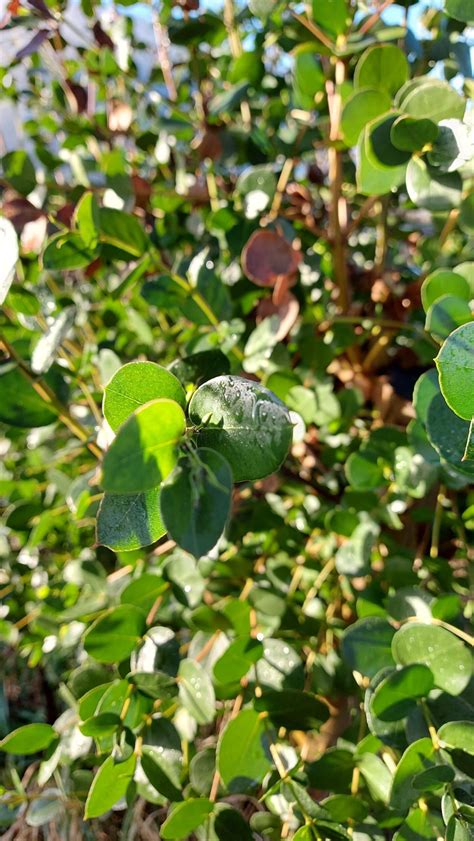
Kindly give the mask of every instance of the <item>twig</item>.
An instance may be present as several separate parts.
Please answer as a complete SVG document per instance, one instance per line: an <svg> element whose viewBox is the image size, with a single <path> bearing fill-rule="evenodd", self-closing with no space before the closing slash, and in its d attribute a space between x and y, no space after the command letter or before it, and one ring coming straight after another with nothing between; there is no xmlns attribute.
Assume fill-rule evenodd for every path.
<svg viewBox="0 0 474 841"><path fill-rule="evenodd" d="M342 107L340 88L345 78L345 66L343 60L337 60L335 70L335 82L329 81L326 84L330 122L329 140L331 144L328 149L329 167L329 180L331 192L331 199L329 216L330 228L330 233L332 241L333 271L334 280L338 290L338 302L343 313L347 310L349 303L349 292L346 253L346 241L343 231L347 226L347 209L345 200L342 194L342 186L343 172L341 151L335 146L340 134L340 123Z"/></svg>
<svg viewBox="0 0 474 841"><path fill-rule="evenodd" d="M292 16L303 26L315 36L319 40L333 53L335 49L335 46L331 40L325 35L323 31L318 28L313 22L303 16L298 14L295 12L291 12Z"/></svg>
<svg viewBox="0 0 474 841"><path fill-rule="evenodd" d="M294 158L287 158L283 166L278 181L270 210L267 216L262 221L262 225L266 225L272 222L277 217L282 201L285 190L294 165Z"/></svg>
<svg viewBox="0 0 474 841"><path fill-rule="evenodd" d="M363 35L376 23L381 15L385 9L389 7L395 0L385 0L377 10L368 18L363 22L359 30L359 34Z"/></svg>
<svg viewBox="0 0 474 841"><path fill-rule="evenodd" d="M153 15L153 26L157 48L158 56L169 99L174 103L177 99L177 92L172 72L172 67L169 55L169 49L170 43L167 28L161 24L158 14Z"/></svg>

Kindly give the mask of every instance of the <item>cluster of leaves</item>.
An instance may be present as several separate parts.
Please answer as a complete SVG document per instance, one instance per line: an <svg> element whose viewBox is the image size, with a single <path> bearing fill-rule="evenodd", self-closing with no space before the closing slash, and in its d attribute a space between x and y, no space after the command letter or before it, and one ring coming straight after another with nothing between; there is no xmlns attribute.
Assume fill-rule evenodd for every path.
<svg viewBox="0 0 474 841"><path fill-rule="evenodd" d="M12 0L1 23L14 48L0 75L8 126L25 117L22 136L0 129L7 150L1 159L0 290L3 359L0 365L0 496L4 512L0 535L0 642L4 664L0 697L0 824L4 837L238 840L469 841L474 835L474 709L471 645L474 502L474 300L472 130L466 105L473 88L466 24L474 22L472 0L446 0L445 8L424 11L407 1L398 26L384 23L383 10L341 0L316 0L310 5L258 0L212 13L191 0L130 9L84 0L71 11L58 0Z"/></svg>

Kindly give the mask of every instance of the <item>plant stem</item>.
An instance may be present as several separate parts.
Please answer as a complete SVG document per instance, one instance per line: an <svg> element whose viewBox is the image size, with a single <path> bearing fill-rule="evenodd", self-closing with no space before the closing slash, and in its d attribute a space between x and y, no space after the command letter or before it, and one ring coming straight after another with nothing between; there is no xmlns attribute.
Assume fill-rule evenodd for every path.
<svg viewBox="0 0 474 841"><path fill-rule="evenodd" d="M69 411L61 402L53 391L43 379L38 377L31 371L26 363L5 337L1 337L1 342L6 350L10 358L16 362L21 373L29 382L38 395L56 411L58 417L62 422L78 439L82 441L96 458L101 458L102 454L100 448L93 442L89 440L90 437L87 431L78 420L72 417Z"/></svg>
<svg viewBox="0 0 474 841"><path fill-rule="evenodd" d="M338 302L342 312L347 311L349 303L349 294L345 236L343 232L347 225L347 208L345 199L342 195L343 168L342 153L337 147L337 143L340 138L340 125L342 106L340 91L340 86L344 83L346 70L343 60L337 59L335 67L335 82L327 81L326 86L330 119L329 146L328 150L329 166L329 183L331 194L329 217L330 234L332 242L333 276L338 292Z"/></svg>

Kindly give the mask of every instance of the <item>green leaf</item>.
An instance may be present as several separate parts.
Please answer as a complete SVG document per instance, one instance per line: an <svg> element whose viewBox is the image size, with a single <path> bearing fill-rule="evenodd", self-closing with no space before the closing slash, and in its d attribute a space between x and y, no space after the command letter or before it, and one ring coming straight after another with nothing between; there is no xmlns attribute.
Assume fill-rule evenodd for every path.
<svg viewBox="0 0 474 841"><path fill-rule="evenodd" d="M307 97L312 98L314 103L314 95L324 90L325 78L320 62L318 58L313 44L308 45L304 44L299 46L295 51L294 74L295 90Z"/></svg>
<svg viewBox="0 0 474 841"><path fill-rule="evenodd" d="M449 407L460 417L469 421L474 415L474 322L470 322L457 328L445 341L435 361L438 368L441 391Z"/></svg>
<svg viewBox="0 0 474 841"><path fill-rule="evenodd" d="M186 404L185 392L176 376L164 368L152 362L132 362L123 366L116 371L105 387L103 401L103 411L107 421L115 432L127 418L141 406L153 400L164 398L175 401L184 409Z"/></svg>
<svg viewBox="0 0 474 841"><path fill-rule="evenodd" d="M269 753L264 725L260 715L252 709L244 709L235 718L230 720L220 734L217 751L217 767L224 785L232 792L243 792L253 789L262 781L264 776L272 768L272 762Z"/></svg>
<svg viewBox="0 0 474 841"><path fill-rule="evenodd" d="M121 719L117 714L109 712L104 712L86 719L79 727L80 730L83 735L98 739L105 737L114 733L121 724Z"/></svg>
<svg viewBox="0 0 474 841"><path fill-rule="evenodd" d="M209 724L215 719L215 693L210 678L199 662L187 659L181 661L178 674L179 690L180 701L194 719L200 724Z"/></svg>
<svg viewBox="0 0 474 841"><path fill-rule="evenodd" d="M445 12L451 17L459 21L467 23L474 23L474 5L473 0L446 0L445 5Z"/></svg>
<svg viewBox="0 0 474 841"><path fill-rule="evenodd" d="M393 628L385 619L377 617L367 617L356 622L345 631L342 643L342 650L344 658L352 669L371 678L383 668L395 665L391 649L392 639L395 633Z"/></svg>
<svg viewBox="0 0 474 841"><path fill-rule="evenodd" d="M456 815L452 815L449 820L446 829L446 836L445 834L446 841L472 841L473 834L472 831L472 823L470 823L466 820Z"/></svg>
<svg viewBox="0 0 474 841"><path fill-rule="evenodd" d="M391 130L397 118L397 112L379 116L371 121L367 128L366 139L366 151L369 162L375 167L384 169L387 168L400 167L407 163L411 156L410 152L400 150L394 146L391 140Z"/></svg>
<svg viewBox="0 0 474 841"><path fill-rule="evenodd" d="M43 268L52 271L74 270L87 267L96 257L96 250L91 248L86 245L78 233L73 232L65 234L60 233L50 238L42 256Z"/></svg>
<svg viewBox="0 0 474 841"><path fill-rule="evenodd" d="M384 679L377 687L372 699L372 710L377 717L384 721L395 721L405 717L416 704L417 699L426 697L434 686L433 676L429 668L422 664L412 664L394 672Z"/></svg>
<svg viewBox="0 0 474 841"><path fill-rule="evenodd" d="M414 785L414 779L416 775L436 765L437 756L431 739L423 738L412 743L404 752L397 766L393 780L390 802L391 808L405 812L410 804L419 799L420 791Z"/></svg>
<svg viewBox="0 0 474 841"><path fill-rule="evenodd" d="M474 193L470 192L463 200L460 207L459 224L461 228L468 236L472 236L474 233Z"/></svg>
<svg viewBox="0 0 474 841"><path fill-rule="evenodd" d="M60 790L56 788L44 789L31 803L26 814L26 822L28 826L33 827L43 826L61 818L64 814L66 802Z"/></svg>
<svg viewBox="0 0 474 841"><path fill-rule="evenodd" d="M7 153L2 159L1 163L5 180L18 192L25 196L32 192L36 186L36 179L35 168L27 153L23 150L18 150Z"/></svg>
<svg viewBox="0 0 474 841"><path fill-rule="evenodd" d="M446 783L452 782L455 776L455 772L452 766L448 765L437 765L421 772L415 775L413 782L414 787L421 792L437 791L445 786Z"/></svg>
<svg viewBox="0 0 474 841"><path fill-rule="evenodd" d="M106 453L103 462L103 486L106 491L116 494L136 494L156 488L175 466L178 458L178 446L185 430L185 418L183 410L175 401L163 398L152 401L138 408L119 429L117 436Z"/></svg>
<svg viewBox="0 0 474 841"><path fill-rule="evenodd" d="M276 727L284 727L290 729L303 731L317 729L321 723L327 720L329 716L329 710L326 704L321 701L312 693L288 689L284 689L280 691L265 691L262 695L255 699L255 709L262 712L267 712L271 720Z"/></svg>
<svg viewBox="0 0 474 841"><path fill-rule="evenodd" d="M390 167L374 166L374 155L371 160L368 150L368 144L370 125L365 127L364 131L360 135L358 146L358 159L356 177L358 191L364 195L381 195L393 191L405 181L406 164Z"/></svg>
<svg viewBox="0 0 474 841"><path fill-rule="evenodd" d="M427 144L432 144L436 139L438 135L438 126L431 120L426 118L420 119L413 117L401 115L395 121L391 127L391 140L394 146L405 151L419 151Z"/></svg>
<svg viewBox="0 0 474 841"><path fill-rule="evenodd" d="M84 816L86 820L99 817L111 809L126 793L135 771L136 757L133 753L129 758L121 762L115 762L114 757L110 755L100 767L93 781L86 800Z"/></svg>
<svg viewBox="0 0 474 841"><path fill-rule="evenodd" d="M431 810L425 808L423 809L418 807L411 810L408 816L401 826L393 836L393 841L425 841L432 841L432 839L442 837L439 832L442 832L441 822L440 818L434 815Z"/></svg>
<svg viewBox="0 0 474 841"><path fill-rule="evenodd" d="M356 576L368 574L370 570L370 562L372 550L376 539L379 533L379 526L373 522L361 522L356 527L350 538L338 548L335 558L336 566L338 573L349 576Z"/></svg>
<svg viewBox="0 0 474 841"><path fill-rule="evenodd" d="M136 217L123 211L112 208L100 208L99 213L100 237L101 242L113 247L113 255L120 258L141 257L149 246L149 240L140 223Z"/></svg>
<svg viewBox="0 0 474 841"><path fill-rule="evenodd" d="M148 780L157 791L172 802L182 800L180 776L181 763L176 761L175 755L178 751L159 745L143 745L141 755L141 766Z"/></svg>
<svg viewBox="0 0 474 841"><path fill-rule="evenodd" d="M371 797L387 805L389 801L392 783L392 774L383 760L378 756L372 753L363 753L357 760L357 764L369 790Z"/></svg>
<svg viewBox="0 0 474 841"><path fill-rule="evenodd" d="M94 249L97 247L99 239L99 208L93 192L85 192L76 206L74 217L76 226L80 237L87 248Z"/></svg>
<svg viewBox="0 0 474 841"><path fill-rule="evenodd" d="M17 234L11 222L7 219L0 217L0 246L2 257L2 263L0 269L0 305L2 305L6 298L15 275L15 268L19 255L19 250Z"/></svg>
<svg viewBox="0 0 474 841"><path fill-rule="evenodd" d="M421 663L427 666L432 672L436 686L451 695L458 695L467 687L472 675L472 660L470 652L460 639L444 628L434 625L410 623L397 630L392 643L393 655L397 663L401 665L408 665L414 663Z"/></svg>
<svg viewBox="0 0 474 841"><path fill-rule="evenodd" d="M471 721L454 721L443 724L438 731L438 737L448 748L456 750L461 750L474 756L474 723Z"/></svg>
<svg viewBox="0 0 474 841"><path fill-rule="evenodd" d="M384 91L391 96L404 84L409 75L408 62L404 53L399 47L389 44L372 47L365 51L357 63L354 75L354 83L356 88L369 88Z"/></svg>
<svg viewBox="0 0 474 841"><path fill-rule="evenodd" d="M438 394L432 400L428 408L427 427L427 433L430 442L435 449L445 460L453 465L460 471L468 476L474 476L474 463L464 459L465 448L470 434L469 422L462 419L449 408L442 395Z"/></svg>
<svg viewBox="0 0 474 841"><path fill-rule="evenodd" d="M25 725L12 731L0 741L0 750L10 754L23 755L29 755L45 749L56 739L58 738L58 734L51 725L42 723L34 723Z"/></svg>
<svg viewBox="0 0 474 841"><path fill-rule="evenodd" d="M351 13L346 0L312 0L312 12L314 22L322 27L333 36L340 35L346 31L350 21Z"/></svg>
<svg viewBox="0 0 474 841"><path fill-rule="evenodd" d="M263 646L261 642L248 636L234 640L214 665L213 671L215 679L221 683L232 683L240 681L247 673L251 666L257 662L261 657L263 653Z"/></svg>
<svg viewBox="0 0 474 841"><path fill-rule="evenodd" d="M230 512L232 489L232 473L229 464L219 452L206 448L198 448L180 458L177 465L161 486L160 505L163 521L171 538L182 548L197 557L207 554L217 542L223 531Z"/></svg>
<svg viewBox="0 0 474 841"><path fill-rule="evenodd" d="M33 350L30 363L32 371L36 374L44 374L52 365L57 355L58 350L74 324L76 315L76 311L75 307L71 306L63 309L48 328L44 334L40 337Z"/></svg>
<svg viewBox="0 0 474 841"><path fill-rule="evenodd" d="M277 183L275 175L272 168L267 165L262 165L258 166L250 166L244 169L237 179L235 190L238 194L244 196L250 193L258 190L266 194L269 198L273 198Z"/></svg>
<svg viewBox="0 0 474 841"><path fill-rule="evenodd" d="M149 697L163 701L168 701L175 697L178 693L178 687L175 679L164 673L156 671L152 672L136 671L128 675L128 680L136 686L141 692Z"/></svg>
<svg viewBox="0 0 474 841"><path fill-rule="evenodd" d="M199 444L216 450L222 454L230 464L235 482L262 478L277 470L285 459L292 441L292 424L287 408L269 390L258 384L240 377L221 376L213 379L201 386L192 397L189 408L190 420L200 427L198 438Z"/></svg>
<svg viewBox="0 0 474 841"><path fill-rule="evenodd" d="M471 309L468 301L462 299L450 294L446 294L437 299L429 308L426 317L425 329L432 334L437 341L442 342L458 327L471 321Z"/></svg>
<svg viewBox="0 0 474 841"><path fill-rule="evenodd" d="M441 269L438 269L428 275L423 282L421 289L421 296L423 307L425 312L441 297L446 294L469 301L471 296L469 284L465 278L453 271Z"/></svg>
<svg viewBox="0 0 474 841"><path fill-rule="evenodd" d="M406 172L406 184L409 197L414 204L433 212L448 210L459 205L461 201L462 182L458 173L441 173L437 169L431 168L420 158L413 157L409 163Z"/></svg>
<svg viewBox="0 0 474 841"><path fill-rule="evenodd" d="M11 426L27 429L46 426L55 422L58 416L55 410L51 409L49 404L34 390L33 386L22 374L18 366L13 361L0 365L0 387L2 398L0 402L0 421ZM66 401L68 396L68 388L63 379L58 368L54 367L45 374L44 380L61 401Z"/></svg>
<svg viewBox="0 0 474 841"><path fill-rule="evenodd" d="M184 387L190 384L198 386L211 379L222 374L230 374L230 364L226 355L221 350L208 350L199 352L175 361L170 365L168 370L175 375Z"/></svg>
<svg viewBox="0 0 474 841"><path fill-rule="evenodd" d="M138 577L131 581L120 594L120 602L123 604L131 604L139 607L147 613L153 606L159 596L167 590L169 585L160 576L149 573L143 573Z"/></svg>
<svg viewBox="0 0 474 841"><path fill-rule="evenodd" d="M351 453L345 464L345 471L347 479L351 485L359 490L370 490L380 486L383 482L383 467L378 463L377 454L369 450Z"/></svg>
<svg viewBox="0 0 474 841"><path fill-rule="evenodd" d="M160 496L160 488L155 488L145 493L131 494L105 494L99 507L97 518L97 542L115 551L131 551L152 544L161 538L167 531L161 519L159 500Z"/></svg>
<svg viewBox="0 0 474 841"><path fill-rule="evenodd" d="M425 83L416 85L406 96L403 101L402 110L411 116L421 119L429 119L435 123L450 118L463 119L466 104L465 99L446 82L435 80L430 80Z"/></svg>
<svg viewBox="0 0 474 841"><path fill-rule="evenodd" d="M167 841L167 839L184 839L189 837L198 827L202 825L214 808L214 804L206 798L189 798L184 802L179 804L174 807L160 828L160 836Z"/></svg>
<svg viewBox="0 0 474 841"><path fill-rule="evenodd" d="M356 144L360 134L367 124L377 117L388 112L391 106L391 98L384 90L366 89L355 91L346 101L343 108L341 120L341 128L346 144L352 146Z"/></svg>
<svg viewBox="0 0 474 841"><path fill-rule="evenodd" d="M131 605L122 605L110 609L97 619L88 629L84 638L84 645L86 652L100 662L109 663L119 662L129 656L140 641L145 629L145 615L140 609Z"/></svg>

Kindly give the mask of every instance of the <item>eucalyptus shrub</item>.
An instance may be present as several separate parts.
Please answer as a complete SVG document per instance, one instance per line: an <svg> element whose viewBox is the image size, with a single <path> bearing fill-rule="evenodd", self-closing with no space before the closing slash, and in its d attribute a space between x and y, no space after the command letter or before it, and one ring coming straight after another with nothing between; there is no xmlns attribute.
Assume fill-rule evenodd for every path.
<svg viewBox="0 0 474 841"><path fill-rule="evenodd" d="M301 4L260 0L212 11L195 0L103 8L89 0L68 9L56 0L13 1L3 10L2 127L0 246L1 362L0 367L1 635L3 683L0 698L0 823L4 839L137 839L352 841L467 841L474 836L474 710L471 637L474 506L474 298L472 113L467 106L473 87L468 27L474 20L473 0L446 0L443 9L330 0Z"/></svg>

